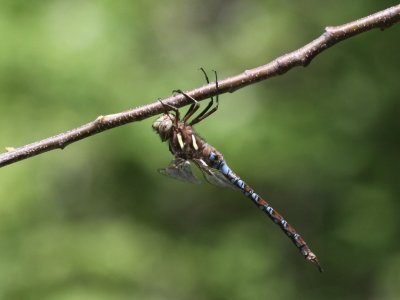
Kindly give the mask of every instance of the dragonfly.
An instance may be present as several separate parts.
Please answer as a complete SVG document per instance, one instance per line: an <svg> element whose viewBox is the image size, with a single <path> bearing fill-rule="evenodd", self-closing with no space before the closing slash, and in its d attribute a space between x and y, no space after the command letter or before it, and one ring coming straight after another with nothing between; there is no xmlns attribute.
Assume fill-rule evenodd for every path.
<svg viewBox="0 0 400 300"><path fill-rule="evenodd" d="M192 103L185 115L181 119L179 110L175 107L160 101L165 109L165 113L160 116L152 125L153 130L160 136L162 142L168 142L170 152L173 154L174 158L167 167L159 170L161 174L183 181L193 183L200 183L199 179L193 174L191 167L192 163L200 169L206 181L217 186L228 187L241 191L271 219L291 240L306 260L317 266L320 272L323 271L316 256L311 250L300 234L263 198L259 195L229 167L222 154L215 148L209 144L194 130L193 125L202 121L217 111L219 106L219 101L218 97L219 91L217 72L214 70L216 93L214 106L214 97L211 96L208 104L197 116L193 117L200 107L198 101L181 90L174 90L173 93L179 93L192 102ZM210 83L208 76L204 69L200 68L203 73L208 84Z"/></svg>

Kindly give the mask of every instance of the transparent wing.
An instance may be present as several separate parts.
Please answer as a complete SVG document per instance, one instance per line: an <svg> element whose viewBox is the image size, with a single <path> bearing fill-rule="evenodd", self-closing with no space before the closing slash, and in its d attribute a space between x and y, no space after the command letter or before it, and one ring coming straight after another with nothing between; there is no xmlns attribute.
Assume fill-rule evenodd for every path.
<svg viewBox="0 0 400 300"><path fill-rule="evenodd" d="M190 163L189 161L181 159L176 159L172 161L171 162L167 168L157 170L161 173L166 176L179 180L192 183L199 184L200 182L197 177L193 174Z"/></svg>
<svg viewBox="0 0 400 300"><path fill-rule="evenodd" d="M238 190L239 188L237 187L226 178L221 172L216 169L213 169L208 166L204 161L200 159L201 160L195 160L196 165L197 165L202 172L203 175L206 181L216 186Z"/></svg>
<svg viewBox="0 0 400 300"><path fill-rule="evenodd" d="M225 188L229 188L237 190L238 188L227 179L224 176L220 171L213 169L212 168L212 173L214 174L211 175L205 172L202 172L206 181L216 186L224 187Z"/></svg>

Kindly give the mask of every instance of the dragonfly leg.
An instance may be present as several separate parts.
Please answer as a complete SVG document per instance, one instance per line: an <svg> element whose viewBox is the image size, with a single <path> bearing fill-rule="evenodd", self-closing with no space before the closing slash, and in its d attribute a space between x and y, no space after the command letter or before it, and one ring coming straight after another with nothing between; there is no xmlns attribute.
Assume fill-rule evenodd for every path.
<svg viewBox="0 0 400 300"><path fill-rule="evenodd" d="M209 112L209 109L213 106L214 100L212 96L211 99L211 100L202 112L195 118L191 121L190 125L194 125L194 124L198 123L206 118L216 111L217 111L219 104L219 99L218 94L219 96L219 90L217 72L214 70L213 70L215 75L216 85L217 94L216 95L216 106L212 109ZM209 80L207 75L203 68L200 68L205 76L207 83L209 83Z"/></svg>
<svg viewBox="0 0 400 300"><path fill-rule="evenodd" d="M199 104L197 100L185 93L181 90L177 89L179 90L174 90L173 93L179 93L183 95L188 99L192 101L194 101L193 102L189 109L182 120L185 124L191 116L199 109Z"/></svg>
<svg viewBox="0 0 400 300"><path fill-rule="evenodd" d="M158 99L159 101L165 109L166 111L167 112L171 110L174 111L175 115L175 119L174 120L170 120L177 126L178 119L179 121L180 119L180 115L179 110L175 107L171 105L164 103L162 100ZM169 116L168 113L167 115Z"/></svg>

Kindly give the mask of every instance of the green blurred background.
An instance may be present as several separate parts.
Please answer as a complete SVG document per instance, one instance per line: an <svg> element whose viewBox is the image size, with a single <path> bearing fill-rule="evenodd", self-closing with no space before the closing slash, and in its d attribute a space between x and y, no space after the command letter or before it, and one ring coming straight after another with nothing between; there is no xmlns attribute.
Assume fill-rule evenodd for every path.
<svg viewBox="0 0 400 300"><path fill-rule="evenodd" d="M268 299L399 299L400 252L399 153L400 109L399 60L400 24L384 31L370 31L339 44L318 56L308 68L297 68L281 76L220 97L220 111L196 127L201 135L222 152L232 168L261 194L295 226L318 256L326 272L321 274L303 259L289 239L239 192L207 185L189 185L159 175L156 170L167 165L173 156L151 129L153 118L105 132L69 146L63 151L53 151L0 169L0 299ZM170 95L174 88L191 89L205 84L199 67L218 70L221 79L266 63L307 43L321 34L325 26L342 24L396 4L392 1L361 0L347 1L182 1L48 1L0 0L0 134L0 147L17 147L79 126L101 115L123 111Z"/></svg>

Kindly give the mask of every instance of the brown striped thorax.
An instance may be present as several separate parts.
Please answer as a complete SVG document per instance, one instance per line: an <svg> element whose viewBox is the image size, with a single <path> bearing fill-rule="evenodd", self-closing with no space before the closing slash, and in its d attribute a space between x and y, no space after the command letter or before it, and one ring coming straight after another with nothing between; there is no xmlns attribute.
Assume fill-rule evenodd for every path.
<svg viewBox="0 0 400 300"><path fill-rule="evenodd" d="M177 119L176 116L171 113L165 113L153 123L152 127L160 137L163 142L169 142L169 149L174 156L187 160L200 159L209 156L212 151L217 152L214 147L206 143L206 141L197 134L191 125L187 125L182 121ZM223 159L222 154L219 158Z"/></svg>

